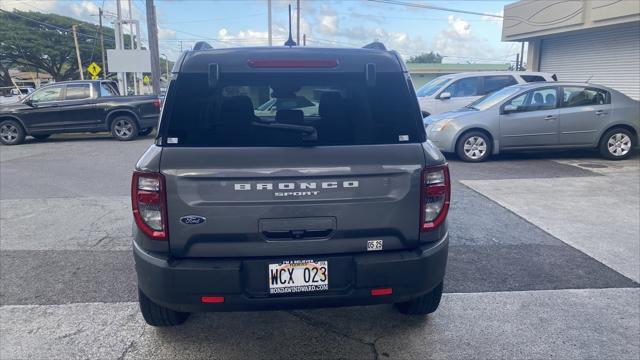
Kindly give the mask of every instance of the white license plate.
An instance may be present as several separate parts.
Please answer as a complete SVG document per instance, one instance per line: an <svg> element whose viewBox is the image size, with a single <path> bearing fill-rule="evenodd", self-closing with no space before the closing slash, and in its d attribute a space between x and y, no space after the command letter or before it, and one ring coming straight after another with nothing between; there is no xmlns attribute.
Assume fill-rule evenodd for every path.
<svg viewBox="0 0 640 360"><path fill-rule="evenodd" d="M270 294L277 294L307 292L322 291L328 290L328 261L299 260L289 261L273 264L269 264L268 273L268 277Z"/></svg>

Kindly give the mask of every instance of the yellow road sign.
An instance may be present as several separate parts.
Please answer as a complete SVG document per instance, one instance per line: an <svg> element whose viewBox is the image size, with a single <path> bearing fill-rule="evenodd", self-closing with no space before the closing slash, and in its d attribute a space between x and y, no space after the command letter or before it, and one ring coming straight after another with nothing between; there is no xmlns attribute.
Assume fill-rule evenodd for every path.
<svg viewBox="0 0 640 360"><path fill-rule="evenodd" d="M93 62L87 67L87 71L92 75L95 77L100 73L101 69L99 65L94 62Z"/></svg>
<svg viewBox="0 0 640 360"><path fill-rule="evenodd" d="M99 77L95 75L92 75L91 78L92 80L96 80L100 78Z"/></svg>
<svg viewBox="0 0 640 360"><path fill-rule="evenodd" d="M146 74L143 79L143 83L147 85L150 83L150 79Z"/></svg>

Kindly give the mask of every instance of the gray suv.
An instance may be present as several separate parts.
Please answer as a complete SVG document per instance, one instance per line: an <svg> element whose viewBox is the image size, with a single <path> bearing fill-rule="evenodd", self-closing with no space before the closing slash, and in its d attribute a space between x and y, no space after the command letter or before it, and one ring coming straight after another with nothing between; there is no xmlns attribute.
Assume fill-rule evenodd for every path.
<svg viewBox="0 0 640 360"><path fill-rule="evenodd" d="M232 311L393 303L405 314L429 314L437 309L441 297L448 251L447 217L450 195L449 171L443 156L426 138L417 101L407 69L397 53L382 48L344 49L274 47L187 51L177 60L162 112L157 138L137 163L132 182L132 204L135 223L133 249L138 280L140 309L147 323L158 327L182 324L192 311ZM303 97L318 107L317 111L304 111L291 105L263 117L256 107L273 99L284 102Z"/></svg>

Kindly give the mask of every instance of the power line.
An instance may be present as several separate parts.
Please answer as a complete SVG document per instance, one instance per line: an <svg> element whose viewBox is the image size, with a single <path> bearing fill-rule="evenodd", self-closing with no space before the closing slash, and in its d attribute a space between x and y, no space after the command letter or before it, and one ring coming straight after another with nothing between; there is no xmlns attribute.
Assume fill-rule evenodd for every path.
<svg viewBox="0 0 640 360"><path fill-rule="evenodd" d="M419 8L436 10L466 14L484 16L499 18L503 18L503 16L489 13L485 13L463 10L454 9L431 5L425 4L412 3L403 1L393 0L368 0L368 1L388 4Z"/></svg>
<svg viewBox="0 0 640 360"><path fill-rule="evenodd" d="M66 28L64 28L51 24L31 18L22 15L17 13L8 11L1 9L0 8L0 12L1 12L19 17L51 28L66 32L69 32L70 30ZM99 37L83 33L77 32L77 35L80 35L98 40L99 40ZM109 39L114 40L114 37ZM70 35L72 34L68 34L66 35Z"/></svg>

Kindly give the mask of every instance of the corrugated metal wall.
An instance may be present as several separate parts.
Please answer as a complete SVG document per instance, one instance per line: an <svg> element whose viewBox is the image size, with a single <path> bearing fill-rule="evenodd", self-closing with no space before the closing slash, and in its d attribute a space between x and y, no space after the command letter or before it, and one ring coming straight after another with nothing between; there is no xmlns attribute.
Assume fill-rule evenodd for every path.
<svg viewBox="0 0 640 360"><path fill-rule="evenodd" d="M593 29L555 37L543 38L540 57L540 71L555 73L560 81L576 81L583 82L593 75L590 82L607 86L622 92L634 99L640 100L640 22Z"/></svg>

